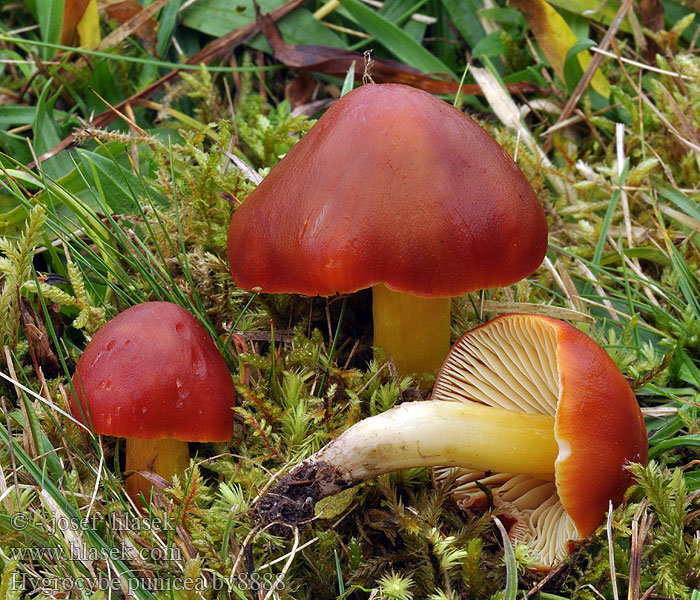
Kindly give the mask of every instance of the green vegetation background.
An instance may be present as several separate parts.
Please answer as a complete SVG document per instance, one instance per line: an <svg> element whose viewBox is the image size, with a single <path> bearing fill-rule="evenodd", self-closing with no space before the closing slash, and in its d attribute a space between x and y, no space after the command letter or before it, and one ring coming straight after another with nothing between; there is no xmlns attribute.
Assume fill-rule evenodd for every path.
<svg viewBox="0 0 700 600"><path fill-rule="evenodd" d="M297 464L358 419L389 409L414 382L394 378L384 363L371 358L366 297L327 300L253 294L236 288L230 280L224 249L231 212L320 114L311 100L336 97L353 82L321 73L303 74L276 61L261 34L227 48L222 59L181 67L214 39L255 21L252 3L217 0L123 3L136 12L157 5L143 29L100 6L87 32L67 32L109 41L91 52L75 50L65 39L68 1L30 0L0 5L0 275L1 399L0 458L0 600L51 595L25 582L72 581L60 598L107 598L107 590L77 583L113 579L136 598L523 598L697 598L700 585L700 488L698 410L700 399L700 190L700 109L699 6L692 0L625 3L584 0L527 1L387 0L382 3L305 3L280 21L281 33L289 44L317 44L396 60L423 72L489 87L491 93L443 96L472 115L516 158L546 208L551 233L547 261L535 274L517 285L453 300L453 337L504 309L564 314L604 347L629 379L648 418L651 465L634 470L638 484L610 522L550 575L528 572L528 548L504 546L489 514L464 514L450 502L449 486L433 487L427 470L411 470L382 477L329 501L315 525L283 540L256 526L248 512L279 470ZM120 483L123 449L118 440L92 437L67 416L70 375L85 344L104 321L131 304L168 299L193 311L215 339L237 382L236 429L230 443L194 446L190 471L168 489L159 489L139 507L157 528L115 528L120 518L143 519ZM120 108L112 123L94 125L93 118L139 93L177 67L182 68L162 92ZM145 589L139 581L200 580L202 589ZM500 83L530 85L530 92L505 93ZM157 558L141 559L142 549L168 551ZM51 152L71 134L73 147ZM69 559L76 543L84 554ZM263 12L280 4L266 0Z"/></svg>

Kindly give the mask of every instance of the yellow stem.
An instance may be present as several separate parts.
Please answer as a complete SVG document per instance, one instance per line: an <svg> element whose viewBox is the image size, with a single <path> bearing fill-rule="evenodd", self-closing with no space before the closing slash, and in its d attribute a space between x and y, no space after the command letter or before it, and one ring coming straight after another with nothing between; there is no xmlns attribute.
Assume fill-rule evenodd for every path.
<svg viewBox="0 0 700 600"><path fill-rule="evenodd" d="M335 468L339 481L330 481L321 485L323 496L348 486L347 482L358 483L385 473L408 468L436 466L452 466L484 471L529 474L545 480L552 480L559 449L554 436L554 416L530 414L488 406L474 402L436 401L408 402L376 416L358 422L312 457L306 462Z"/></svg>
<svg viewBox="0 0 700 600"><path fill-rule="evenodd" d="M189 464L189 450L187 442L171 438L155 439L127 438L125 471L152 471L170 483L174 474L182 477ZM147 479L137 473L127 477L125 484L131 497L135 500L141 492L148 501L152 485Z"/></svg>
<svg viewBox="0 0 700 600"><path fill-rule="evenodd" d="M313 15L316 19L321 20L340 6L340 2L337 0L329 0L322 6L313 13Z"/></svg>
<svg viewBox="0 0 700 600"><path fill-rule="evenodd" d="M382 284L377 284L373 288L374 345L383 349L387 356L391 355L400 376L427 373L436 374L449 351L450 343L450 298L429 298L419 297L406 293L393 291Z"/></svg>

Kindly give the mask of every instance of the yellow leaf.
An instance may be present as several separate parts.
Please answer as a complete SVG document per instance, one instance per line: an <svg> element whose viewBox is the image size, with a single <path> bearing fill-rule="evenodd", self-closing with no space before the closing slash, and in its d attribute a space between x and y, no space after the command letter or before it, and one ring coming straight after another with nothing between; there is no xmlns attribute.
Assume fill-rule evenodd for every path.
<svg viewBox="0 0 700 600"><path fill-rule="evenodd" d="M354 500L357 492L356 488L349 488L333 496L322 499L315 505L315 512L316 516L326 519L336 519L347 510Z"/></svg>
<svg viewBox="0 0 700 600"><path fill-rule="evenodd" d="M543 53L559 78L564 81L564 67L567 54L570 48L579 41L564 19L551 5L544 0L513 0L513 3L523 15L530 27ZM604 98L608 98L610 94L610 86L604 75L598 69L591 82L591 87ZM585 50L578 53L577 57L582 70L585 71L592 59L589 51Z"/></svg>
<svg viewBox="0 0 700 600"><path fill-rule="evenodd" d="M101 38L100 33L100 24L97 4L97 0L89 0L87 7L77 27L81 47L94 48L99 44Z"/></svg>
<svg viewBox="0 0 700 600"><path fill-rule="evenodd" d="M65 0L63 10L61 38L61 44L73 46L77 43L77 25L85 11L89 0Z"/></svg>

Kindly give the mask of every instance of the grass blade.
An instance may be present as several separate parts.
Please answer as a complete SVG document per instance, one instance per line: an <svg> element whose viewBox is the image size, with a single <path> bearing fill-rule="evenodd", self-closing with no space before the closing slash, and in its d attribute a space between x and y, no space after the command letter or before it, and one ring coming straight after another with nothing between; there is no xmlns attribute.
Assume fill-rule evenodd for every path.
<svg viewBox="0 0 700 600"><path fill-rule="evenodd" d="M158 56L163 56L166 52L171 42L172 35L176 25L179 11L182 4L183 0L171 0L161 11L159 17L159 26L157 36L157 52Z"/></svg>
<svg viewBox="0 0 700 600"><path fill-rule="evenodd" d="M63 20L64 6L64 0L36 0L37 15L40 27L41 37L42 41L53 44L58 44L61 39L61 32ZM50 48L44 48L43 53L45 58L49 58L55 55L56 51Z"/></svg>
<svg viewBox="0 0 700 600"><path fill-rule="evenodd" d="M513 546L504 526L498 518L494 516L493 519L498 529L502 539L504 548L504 559L506 566L506 585L503 592L503 600L515 600L517 592L517 566Z"/></svg>
<svg viewBox="0 0 700 600"><path fill-rule="evenodd" d="M677 206L683 212L700 223L700 208L697 203L692 201L681 192L667 185L660 185L656 188L662 196Z"/></svg>
<svg viewBox="0 0 700 600"><path fill-rule="evenodd" d="M600 263L607 236L620 196L620 188L617 188L613 193L602 223L597 242L592 263L596 268L600 268ZM629 161L627 160L624 166L618 182L620 187L624 185L627 173L629 169Z"/></svg>
<svg viewBox="0 0 700 600"><path fill-rule="evenodd" d="M352 90L354 85L355 69L355 63L353 62L350 66L348 70L345 78L343 84L341 92L341 97L343 96Z"/></svg>
<svg viewBox="0 0 700 600"><path fill-rule="evenodd" d="M427 73L438 73L449 74L453 79L457 79L451 69L403 31L357 0L340 0L341 4L364 29L368 33L378 40L400 60Z"/></svg>
<svg viewBox="0 0 700 600"><path fill-rule="evenodd" d="M47 81L38 100L35 118L33 123L34 143L35 152L39 156L59 145L62 138L57 126L53 106L58 98L58 94L50 97L52 89L51 81ZM44 161L42 167L48 175L56 179L68 173L72 167L71 161L66 153L62 153Z"/></svg>
<svg viewBox="0 0 700 600"><path fill-rule="evenodd" d="M485 37L486 33L480 21L478 12L484 5L478 0L440 0L443 6L449 15L450 20L472 48L483 38Z"/></svg>
<svg viewBox="0 0 700 600"><path fill-rule="evenodd" d="M653 459L670 450L676 448L691 447L695 448L700 447L700 435L694 434L672 438L659 443L649 450L649 460Z"/></svg>
<svg viewBox="0 0 700 600"><path fill-rule="evenodd" d="M25 452L21 445L8 435L7 429L0 427L0 441L8 446L12 445L14 455L30 477L47 492L66 517L73 523L81 523L81 516L73 507L55 483L43 473L30 457ZM118 575L124 578L132 591L133 595L140 600L154 600L154 596L149 592L145 588L137 578L119 558L111 558L110 563L115 569ZM118 552L113 548L92 529L80 527L80 531L90 546L100 552L104 552L106 556L118 556ZM10 519L5 515L0 515L0 522Z"/></svg>

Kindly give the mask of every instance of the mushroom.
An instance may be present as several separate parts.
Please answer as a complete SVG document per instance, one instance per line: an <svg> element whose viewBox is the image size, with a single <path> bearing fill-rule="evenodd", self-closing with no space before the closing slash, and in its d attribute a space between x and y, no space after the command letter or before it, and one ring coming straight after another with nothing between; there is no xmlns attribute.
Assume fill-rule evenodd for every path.
<svg viewBox="0 0 700 600"><path fill-rule="evenodd" d="M232 378L221 355L202 325L186 309L168 302L149 302L130 307L112 319L99 330L88 344L80 358L72 381L71 412L95 433L126 438L126 471L153 471L170 482L174 474L182 474L189 464L188 441L206 442L229 440L232 434L235 393ZM142 492L147 499L150 492L150 483L138 473L126 478L126 488L134 499Z"/></svg>
<svg viewBox="0 0 700 600"><path fill-rule="evenodd" d="M261 502L257 511L263 521L300 522L313 517L313 502L377 475L401 469L425 466L457 467L464 484L455 490L462 506L469 507L484 499L481 485L491 487L496 502L509 504L515 523L509 534L529 543L538 556L538 566L545 570L566 556L569 541L584 538L599 526L610 503L619 504L632 479L625 465L631 462L646 463L648 445L645 424L634 395L620 371L600 346L574 327L556 319L533 315L504 315L466 333L452 347L438 375L430 401L404 403L381 414L359 422L293 470Z"/></svg>
<svg viewBox="0 0 700 600"><path fill-rule="evenodd" d="M238 287L255 291L327 296L373 287L374 344L392 356L399 374L437 372L450 346L450 298L478 290L512 284L535 271L544 257L547 243L547 226L544 213L528 181L507 153L476 123L454 107L421 90L399 84L367 84L341 97L288 153L233 214L228 233L228 255L231 274Z"/></svg>

